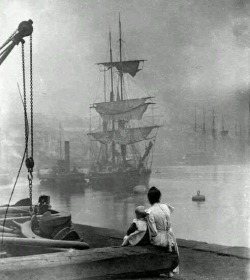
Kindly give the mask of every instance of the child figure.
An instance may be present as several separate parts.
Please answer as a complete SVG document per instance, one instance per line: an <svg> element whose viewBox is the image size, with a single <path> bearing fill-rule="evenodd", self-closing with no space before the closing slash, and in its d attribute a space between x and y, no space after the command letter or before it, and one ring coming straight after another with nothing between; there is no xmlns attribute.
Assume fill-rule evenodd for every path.
<svg viewBox="0 0 250 280"><path fill-rule="evenodd" d="M133 222L127 232L127 234L124 238L122 245L123 246L132 245L130 246L142 245L146 245L150 243L149 240L149 234L147 226L146 217L148 215L145 210L145 206L137 206L135 210L136 219L133 220Z"/></svg>

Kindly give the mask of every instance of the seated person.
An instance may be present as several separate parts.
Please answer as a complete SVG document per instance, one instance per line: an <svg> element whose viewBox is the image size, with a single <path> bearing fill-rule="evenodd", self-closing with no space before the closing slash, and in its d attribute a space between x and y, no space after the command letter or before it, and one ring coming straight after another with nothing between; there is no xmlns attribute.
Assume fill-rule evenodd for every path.
<svg viewBox="0 0 250 280"><path fill-rule="evenodd" d="M127 234L124 238L122 245L123 246L132 245L130 246L142 245L146 245L150 243L149 240L149 234L147 226L146 218L147 214L145 211L145 207L143 206L137 206L135 210L136 217L127 232Z"/></svg>

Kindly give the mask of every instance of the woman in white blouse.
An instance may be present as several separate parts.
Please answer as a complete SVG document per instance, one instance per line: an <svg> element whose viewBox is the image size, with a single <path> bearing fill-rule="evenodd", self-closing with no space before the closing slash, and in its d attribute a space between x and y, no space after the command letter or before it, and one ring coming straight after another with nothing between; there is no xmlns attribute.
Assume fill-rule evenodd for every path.
<svg viewBox="0 0 250 280"><path fill-rule="evenodd" d="M147 211L149 215L147 219L150 238L150 241L153 245L167 248L167 250L171 252L174 251L178 254L178 248L174 234L171 227L170 215L175 210L172 206L165 204L160 204L161 194L160 190L155 187L151 187L148 192L148 199L151 206ZM175 273L178 272L178 268L172 271ZM172 276L171 272L169 276Z"/></svg>

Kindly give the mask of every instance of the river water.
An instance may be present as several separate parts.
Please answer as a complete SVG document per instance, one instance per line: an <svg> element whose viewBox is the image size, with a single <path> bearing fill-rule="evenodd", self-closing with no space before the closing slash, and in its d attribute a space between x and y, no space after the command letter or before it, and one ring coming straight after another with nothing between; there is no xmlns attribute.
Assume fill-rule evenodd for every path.
<svg viewBox="0 0 250 280"><path fill-rule="evenodd" d="M178 238L182 238L218 244L233 246L250 246L250 166L246 165L232 166L228 165L226 166L181 166L163 167L155 168L152 173L150 184L159 187L162 192L162 201L174 206L175 210L172 216L172 223L175 234ZM134 210L136 206L141 205L149 206L147 201L146 194L136 195L131 192L117 190L97 189L89 187L67 187L43 186L39 185L39 181L35 178L33 196L33 202L36 202L40 194L47 194L51 196L51 203L54 209L71 212L73 222L96 226L116 229L125 231L134 217ZM28 196L28 189L26 179L20 178L12 199L14 204L17 200ZM1 187L0 205L7 203L13 186L11 185ZM192 201L192 196L196 194L198 189L206 197L206 201L198 203Z"/></svg>

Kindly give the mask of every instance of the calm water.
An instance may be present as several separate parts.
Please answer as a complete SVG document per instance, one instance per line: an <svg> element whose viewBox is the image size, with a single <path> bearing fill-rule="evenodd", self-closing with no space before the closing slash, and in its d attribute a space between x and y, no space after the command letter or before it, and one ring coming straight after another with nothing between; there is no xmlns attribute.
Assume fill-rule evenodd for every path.
<svg viewBox="0 0 250 280"><path fill-rule="evenodd" d="M210 166L186 167L176 167L156 168L157 173L153 172L150 184L158 186L162 192L162 202L166 202L175 207L175 211L172 217L172 222L175 233L177 237L233 246L246 246L250 247L250 210L250 166ZM56 209L71 212L73 221L79 223L122 230L126 229L134 217L134 210L137 205L144 205L148 206L146 195L136 195L118 190L98 190L91 188L74 187L62 188L56 187L40 186L38 180L35 181L33 198L35 203L41 194L47 194L51 196L51 205ZM12 200L13 203L19 199L28 196L28 191L27 184L25 179L20 179ZM0 204L6 204L11 193L12 185L1 187L1 191ZM206 197L206 202L196 203L191 200L192 196L196 193L199 189Z"/></svg>

